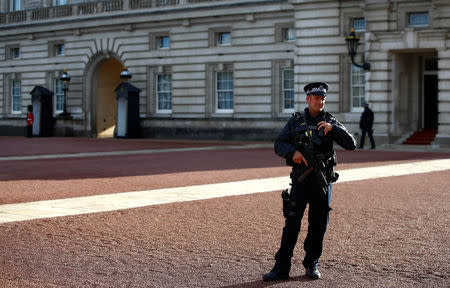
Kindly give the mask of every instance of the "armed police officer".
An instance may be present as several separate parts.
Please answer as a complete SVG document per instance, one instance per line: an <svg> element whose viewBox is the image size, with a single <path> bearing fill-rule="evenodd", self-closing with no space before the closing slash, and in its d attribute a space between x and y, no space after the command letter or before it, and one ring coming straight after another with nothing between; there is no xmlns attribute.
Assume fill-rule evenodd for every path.
<svg viewBox="0 0 450 288"><path fill-rule="evenodd" d="M327 83L316 82L305 85L304 89L308 106L303 113L298 112L294 113L279 135L274 146L276 154L286 159L286 164L292 166L290 192L283 190L283 211L285 218L285 225L283 229L280 247L275 256L276 263L271 271L263 275L263 281L272 281L289 278L289 274L291 266L291 260L300 229L301 220L308 203L309 205L308 220L309 224L308 231L304 244L305 256L303 262L306 276L312 279L318 279L322 276L318 270L319 259L322 253L323 239L328 223L331 195L331 183L336 181L338 176L333 169L336 164L336 158L332 143L335 142L347 150L354 150L356 146L356 140L334 116L324 110L325 103L328 87Z"/></svg>

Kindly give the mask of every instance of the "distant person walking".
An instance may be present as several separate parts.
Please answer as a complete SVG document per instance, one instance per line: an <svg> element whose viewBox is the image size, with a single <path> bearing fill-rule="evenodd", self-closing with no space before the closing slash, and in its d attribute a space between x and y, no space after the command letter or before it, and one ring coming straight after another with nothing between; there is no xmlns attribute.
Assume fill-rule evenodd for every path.
<svg viewBox="0 0 450 288"><path fill-rule="evenodd" d="M376 145L373 136L373 127L374 115L373 111L369 108L369 104L366 102L362 105L364 105L364 111L362 112L359 125L362 132L361 135L359 149L363 149L365 140L366 132L368 135L369 139L371 143L371 149L375 149Z"/></svg>
<svg viewBox="0 0 450 288"><path fill-rule="evenodd" d="M27 124L27 134L26 136L30 138L32 137L32 132L34 120L33 107L32 105L28 105L28 110L26 122Z"/></svg>

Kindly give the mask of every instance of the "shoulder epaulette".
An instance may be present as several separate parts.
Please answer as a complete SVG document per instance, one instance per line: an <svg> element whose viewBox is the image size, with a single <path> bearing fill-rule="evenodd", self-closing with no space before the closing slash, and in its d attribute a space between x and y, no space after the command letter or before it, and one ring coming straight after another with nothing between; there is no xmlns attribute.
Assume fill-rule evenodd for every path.
<svg viewBox="0 0 450 288"><path fill-rule="evenodd" d="M296 120L297 121L303 121L304 118L303 113L298 112L294 112L292 115L292 118L293 116Z"/></svg>
<svg viewBox="0 0 450 288"><path fill-rule="evenodd" d="M325 118L327 122L331 120L332 121L336 121L336 118L330 113L326 111L325 113L325 117L323 118Z"/></svg>

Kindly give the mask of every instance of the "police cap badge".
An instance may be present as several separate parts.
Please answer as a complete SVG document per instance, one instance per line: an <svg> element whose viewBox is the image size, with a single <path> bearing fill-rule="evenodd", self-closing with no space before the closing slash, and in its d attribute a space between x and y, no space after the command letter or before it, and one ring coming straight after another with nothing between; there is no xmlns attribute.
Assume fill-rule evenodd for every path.
<svg viewBox="0 0 450 288"><path fill-rule="evenodd" d="M314 83L310 83L304 86L304 91L306 94L307 95L312 94L326 97L328 88L328 86L326 83L322 82L312 82Z"/></svg>

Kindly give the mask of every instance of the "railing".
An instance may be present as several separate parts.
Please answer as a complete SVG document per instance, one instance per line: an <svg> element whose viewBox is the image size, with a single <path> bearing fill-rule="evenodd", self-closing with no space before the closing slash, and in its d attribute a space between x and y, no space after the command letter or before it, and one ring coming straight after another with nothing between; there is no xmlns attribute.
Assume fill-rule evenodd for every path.
<svg viewBox="0 0 450 288"><path fill-rule="evenodd" d="M2 24L17 23L31 21L38 21L55 18L66 17L104 13L119 11L151 8L158 7L163 7L201 3L207 2L230 1L232 0L107 0L100 0L98 1L93 1L66 5L47 7L42 7L33 9L18 11L13 11L4 13L0 13L0 25Z"/></svg>
<svg viewBox="0 0 450 288"><path fill-rule="evenodd" d="M9 23L23 22L26 21L27 17L27 15L26 11L16 11L8 13L7 17L4 18L7 19Z"/></svg>
<svg viewBox="0 0 450 288"><path fill-rule="evenodd" d="M60 5L62 6L57 6L53 7L54 17L64 17L71 16L72 14L72 6L68 5Z"/></svg>
<svg viewBox="0 0 450 288"><path fill-rule="evenodd" d="M88 2L86 3L82 3L78 5L77 6L78 13L75 14L81 15L92 14L96 14L98 6L97 3L93 2Z"/></svg>
<svg viewBox="0 0 450 288"><path fill-rule="evenodd" d="M130 7L132 9L150 8L152 7L152 2L155 0L131 0Z"/></svg>
<svg viewBox="0 0 450 288"><path fill-rule="evenodd" d="M158 0L156 4L156 5L160 7L163 6L179 5L180 4L180 0Z"/></svg>

